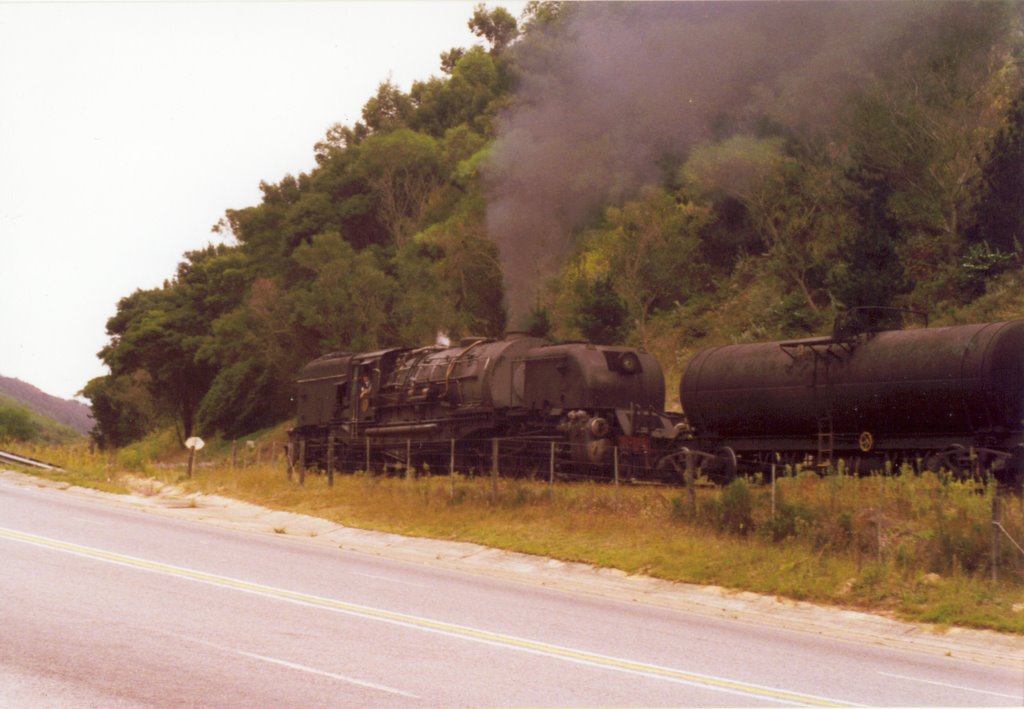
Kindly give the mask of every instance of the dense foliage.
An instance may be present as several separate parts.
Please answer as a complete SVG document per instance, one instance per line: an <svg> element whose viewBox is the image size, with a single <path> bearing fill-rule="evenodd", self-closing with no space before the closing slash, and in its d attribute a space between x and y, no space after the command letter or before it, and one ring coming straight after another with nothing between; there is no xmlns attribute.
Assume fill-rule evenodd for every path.
<svg viewBox="0 0 1024 709"><path fill-rule="evenodd" d="M527 327L561 337L644 344L674 371L699 344L823 331L839 307L892 304L956 318L957 308L983 297L999 274L1020 272L1024 239L1024 86L1020 72L1024 27L1020 3L928 3L755 5L530 3L519 22L502 8L476 7L468 25L489 45L442 52L439 75L414 83L408 92L385 80L353 126L334 125L314 148L317 166L311 172L263 183L261 204L229 210L215 229L225 243L186 254L175 275L161 287L123 297L108 324L109 344L99 353L111 373L87 384L100 442L118 447L173 419L181 435L240 434L291 416L295 374L305 361L326 352L430 344L438 333L498 335L525 322L512 308L510 263L518 256L534 269ZM774 60L772 81L751 82L740 66L734 86L745 90L743 104L720 102L698 122L690 105L726 93L720 85L686 96L639 75L615 78L616 62L580 61L590 22L629 27L650 12L678 12L678 25L742 38L744 51L757 59L757 38L733 29L756 25L747 13L800 13L897 12L920 13L874 38L870 58L843 53L858 42L824 42L813 59L820 68L826 50L843 73L812 77L788 53L762 47ZM612 116L607 130L595 113L559 113L572 130L547 134L553 120L516 121L544 108L548 95L574 96L576 78L609 107L619 97L627 113ZM527 216L534 199L547 199L562 219L557 249L498 239L496 225ZM529 162L515 139L548 157L543 183L515 171ZM515 214L494 209L510 193L524 198ZM654 132L652 117L665 114L674 131ZM811 108L795 109L798 98L820 100Z"/></svg>

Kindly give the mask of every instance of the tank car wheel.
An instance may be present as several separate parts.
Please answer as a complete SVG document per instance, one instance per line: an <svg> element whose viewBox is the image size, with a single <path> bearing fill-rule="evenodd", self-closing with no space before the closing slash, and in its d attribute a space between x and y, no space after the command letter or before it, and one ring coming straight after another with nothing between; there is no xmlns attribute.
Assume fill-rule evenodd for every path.
<svg viewBox="0 0 1024 709"><path fill-rule="evenodd" d="M875 441L873 435L868 431L864 431L859 435L858 442L858 447L862 452L867 453L873 449Z"/></svg>
<svg viewBox="0 0 1024 709"><path fill-rule="evenodd" d="M955 479L963 481L971 477L972 469L972 462L967 448L960 444L952 444L943 454L944 461Z"/></svg>
<svg viewBox="0 0 1024 709"><path fill-rule="evenodd" d="M735 451L728 446L717 449L713 459L706 459L700 467L700 471L716 484L726 484L730 482L736 477L738 470L738 461Z"/></svg>
<svg viewBox="0 0 1024 709"><path fill-rule="evenodd" d="M1024 494L1024 447L1018 445L1012 452L1009 458L1007 458L1002 469L1000 479L1001 484L1011 492L1017 494Z"/></svg>

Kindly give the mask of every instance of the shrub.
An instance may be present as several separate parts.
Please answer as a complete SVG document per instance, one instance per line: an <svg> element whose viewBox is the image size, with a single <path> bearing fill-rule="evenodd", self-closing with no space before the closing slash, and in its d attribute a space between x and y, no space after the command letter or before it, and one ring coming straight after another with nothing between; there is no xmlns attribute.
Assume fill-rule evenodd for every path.
<svg viewBox="0 0 1024 709"><path fill-rule="evenodd" d="M749 484L744 478L737 478L724 488L721 492L716 511L716 525L719 530L731 532L745 536L754 529L753 511L754 507L754 498Z"/></svg>

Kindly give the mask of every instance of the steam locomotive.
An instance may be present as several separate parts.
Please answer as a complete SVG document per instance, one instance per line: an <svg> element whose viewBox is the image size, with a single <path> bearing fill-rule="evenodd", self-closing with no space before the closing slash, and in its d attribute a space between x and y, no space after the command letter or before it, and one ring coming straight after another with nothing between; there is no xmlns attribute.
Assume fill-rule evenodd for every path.
<svg viewBox="0 0 1024 709"><path fill-rule="evenodd" d="M855 309L838 317L831 335L817 338L715 347L699 352L688 365L680 382L680 400L694 434L691 446L708 476L726 479L745 469L767 471L772 464L812 464L825 469L844 459L851 472L894 470L907 463L917 470L946 470L961 477L991 470L1000 481L1020 487L1024 471L1024 320L934 328L888 329L878 325L885 320L885 309Z"/></svg>
<svg viewBox="0 0 1024 709"><path fill-rule="evenodd" d="M323 468L346 467L346 460L373 466L392 463L447 470L449 461L462 469L489 469L493 462L493 441L500 438L503 472L538 474L556 464L560 471L619 471L623 476L642 477L657 471L673 471L659 460L673 450L685 431L681 416L664 413L665 387L663 373L656 359L643 350L578 343L552 344L538 338L514 335L498 340L470 337L453 346L440 345L416 349L396 348L367 353L332 353L305 365L299 376L297 424L291 433L292 454L297 465Z"/></svg>
<svg viewBox="0 0 1024 709"><path fill-rule="evenodd" d="M991 470L1001 482L1019 487L1024 480L1024 320L935 328L891 329L878 308L852 310L838 317L830 336L717 347L698 352L682 374L679 393L684 415L664 412L665 382L659 363L644 350L579 343L552 344L537 338L514 335L500 340L469 338L454 346L328 354L306 365L298 381L298 423L291 433L293 462L304 466L345 468L345 460L358 460L358 467L395 463L482 470L494 464L493 440L502 441L503 471L535 473L556 466L560 471L679 481L685 468L719 482L774 466L810 466L822 471L838 468L841 459L849 472L894 471L907 463L916 470L946 470L963 477Z"/></svg>

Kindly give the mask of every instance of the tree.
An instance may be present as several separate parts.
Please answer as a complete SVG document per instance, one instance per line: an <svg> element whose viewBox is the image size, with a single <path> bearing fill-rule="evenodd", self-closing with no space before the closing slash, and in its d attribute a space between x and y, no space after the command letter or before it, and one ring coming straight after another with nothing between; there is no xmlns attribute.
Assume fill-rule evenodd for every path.
<svg viewBox="0 0 1024 709"><path fill-rule="evenodd" d="M897 250L909 281L918 284L910 297L911 304L926 306L938 300L960 299L961 263L979 191L975 187L983 177L980 158L996 136L1005 114L1001 109L1019 91L1020 73L1012 46L1014 33L1020 30L1020 16L1004 3L946 3L938 5L931 20L909 30L891 46L891 73L878 78L856 97L848 130L850 159L857 169L879 176L887 185L886 217L897 227Z"/></svg>
<svg viewBox="0 0 1024 709"><path fill-rule="evenodd" d="M237 303L244 276L241 269L244 259L237 251L225 246L211 246L206 249L186 253L186 260L179 264L176 277L159 289L137 291L119 302L117 312L106 324L111 340L99 354L112 373L86 389L86 395L95 394L101 401L93 400L93 405L115 407L120 401L129 404L142 422L137 427L114 410L96 417L101 430L99 435L119 445L129 436L137 434L161 417L175 421L181 442L194 434L198 407L216 373L214 368L196 357L210 332L211 323ZM143 402L137 392L139 386L148 389L150 402Z"/></svg>
<svg viewBox="0 0 1024 709"><path fill-rule="evenodd" d="M373 135L360 145L359 167L372 191L380 220L386 227L396 247L400 248L407 240L434 201L439 197L443 184L440 153L436 140L428 136L405 128L390 133Z"/></svg>
<svg viewBox="0 0 1024 709"><path fill-rule="evenodd" d="M483 3L474 6L474 14L468 22L468 27L476 36L486 39L491 46L491 54L497 54L501 52L518 37L519 33L516 19L505 9L501 7L488 11Z"/></svg>
<svg viewBox="0 0 1024 709"><path fill-rule="evenodd" d="M413 109L413 104L409 97L389 80L380 83L376 95L367 101L362 111L362 116L366 126L370 132L380 133L396 130L406 125Z"/></svg>
<svg viewBox="0 0 1024 709"><path fill-rule="evenodd" d="M820 270L825 260L819 252L827 243L820 222L830 201L828 168L786 154L784 142L778 138L758 138L740 135L715 144L705 144L695 149L680 171L685 182L711 197L732 197L743 205L766 246L775 268L790 285L797 287L811 310L818 311L814 273Z"/></svg>
<svg viewBox="0 0 1024 709"><path fill-rule="evenodd" d="M592 283L581 277L575 280L575 306L571 321L587 341L597 344L610 345L618 344L627 336L624 331L628 321L628 310L616 293L612 278L609 273L598 276Z"/></svg>
<svg viewBox="0 0 1024 709"><path fill-rule="evenodd" d="M217 371L201 401L198 412L198 419L204 431L213 432L219 430L232 437L280 421L293 413L294 377L302 363L320 353L315 345L309 345L296 333L293 309L281 287L271 278L259 278L252 283L242 303L231 311L222 315L213 323L211 335L197 354L197 359Z"/></svg>
<svg viewBox="0 0 1024 709"><path fill-rule="evenodd" d="M81 392L90 401L93 418L96 424L89 434L102 449L115 449L142 438L149 433L157 418L155 405L150 390L150 378L146 372L138 370L129 374L118 376L109 375L91 379Z"/></svg>
<svg viewBox="0 0 1024 709"><path fill-rule="evenodd" d="M648 345L647 322L654 310L669 306L679 299L684 299L702 287L705 268L700 252L700 234L712 221L711 209L688 202L680 203L660 188L646 186L636 198L619 207L608 207L603 225L586 235L586 243L574 267L576 289L599 288L601 283L610 283L617 298L624 307L636 336L643 345ZM582 302L576 308L587 307L592 303ZM577 284L582 279L587 285Z"/></svg>
<svg viewBox="0 0 1024 709"><path fill-rule="evenodd" d="M39 434L40 429L27 410L22 407L0 403L0 443L12 440L25 441L31 440Z"/></svg>
<svg viewBox="0 0 1024 709"><path fill-rule="evenodd" d="M356 251L336 232L317 235L311 243L296 250L293 259L311 276L306 282L293 289L289 302L299 326L319 335L318 348L323 352L342 349L369 350L392 344L394 339L390 318L393 302L399 289L397 283L379 268L374 253L370 250Z"/></svg>
<svg viewBox="0 0 1024 709"><path fill-rule="evenodd" d="M1013 102L1007 112L1005 122L993 140L979 177L977 208L973 223L967 235L971 243L987 243L994 249L1009 254L1020 254L1024 248L1024 87Z"/></svg>

